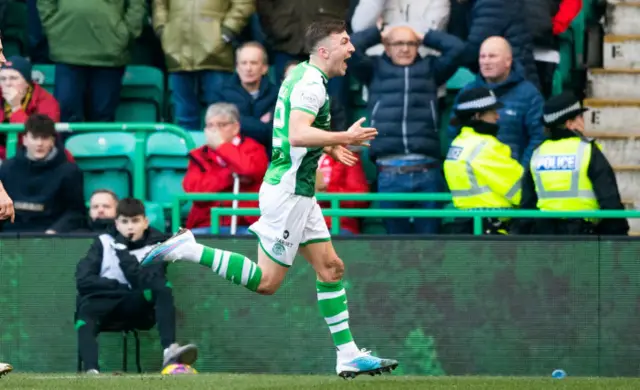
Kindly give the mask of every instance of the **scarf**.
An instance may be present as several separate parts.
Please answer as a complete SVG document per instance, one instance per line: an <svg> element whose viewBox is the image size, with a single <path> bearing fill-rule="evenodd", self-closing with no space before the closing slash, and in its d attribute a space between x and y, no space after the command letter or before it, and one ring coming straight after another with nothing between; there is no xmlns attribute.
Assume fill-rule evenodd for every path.
<svg viewBox="0 0 640 390"><path fill-rule="evenodd" d="M25 96L22 101L21 106L22 110L26 112L27 108L30 103L33 96L34 87L31 85L29 85L26 92ZM12 108L9 103L5 101L4 104L4 122L8 123L12 114Z"/></svg>

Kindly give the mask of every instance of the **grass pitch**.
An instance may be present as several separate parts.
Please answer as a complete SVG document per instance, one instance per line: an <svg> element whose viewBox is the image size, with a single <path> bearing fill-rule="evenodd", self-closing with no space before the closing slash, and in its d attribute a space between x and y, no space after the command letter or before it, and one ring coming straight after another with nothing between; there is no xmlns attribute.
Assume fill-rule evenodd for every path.
<svg viewBox="0 0 640 390"><path fill-rule="evenodd" d="M0 389L5 390L49 389L54 390L120 390L124 389L139 390L183 389L188 390L212 389L219 390L269 389L277 390L296 389L338 390L343 389L356 390L360 389L377 390L417 390L421 389L436 390L468 389L479 390L583 390L640 389L640 379L624 378L568 378L562 379L519 377L418 377L390 375L373 377L361 376L353 380L344 380L336 376L299 376L239 374L201 374L189 376L133 375L121 375L103 374L96 376L60 374L27 374L14 372L0 379Z"/></svg>

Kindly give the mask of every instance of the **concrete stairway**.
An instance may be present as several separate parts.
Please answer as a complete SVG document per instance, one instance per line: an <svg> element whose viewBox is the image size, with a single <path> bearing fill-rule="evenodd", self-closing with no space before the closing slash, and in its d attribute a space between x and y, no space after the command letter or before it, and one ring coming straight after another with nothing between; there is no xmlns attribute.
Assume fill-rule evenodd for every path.
<svg viewBox="0 0 640 390"><path fill-rule="evenodd" d="M614 168L623 201L628 209L640 209L640 0L621 1L617 0L608 0L605 22L605 33L603 51L603 69L590 69L588 76L589 85L587 98L584 103L591 110L585 114L585 128L587 136L596 138L603 147L604 152ZM640 219L629 219L632 234L640 234Z"/></svg>

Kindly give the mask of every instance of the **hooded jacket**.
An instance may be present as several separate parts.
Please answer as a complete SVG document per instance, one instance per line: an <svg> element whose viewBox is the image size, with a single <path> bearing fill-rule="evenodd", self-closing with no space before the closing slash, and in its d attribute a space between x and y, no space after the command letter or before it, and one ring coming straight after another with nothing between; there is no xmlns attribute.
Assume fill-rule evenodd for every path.
<svg viewBox="0 0 640 390"><path fill-rule="evenodd" d="M49 229L60 233L74 231L85 226L87 212L84 199L83 176L77 165L68 161L66 155L55 148L46 159L34 161L28 158L26 148L22 146L15 157L5 161L0 167L0 179L6 191L13 201L16 212L15 223L3 223L3 232L44 232Z"/></svg>
<svg viewBox="0 0 640 390"><path fill-rule="evenodd" d="M95 239L85 256L78 262L75 275L77 292L81 299L92 298L116 298L126 295L131 291L163 286L167 283L166 275L167 263L154 264L143 268L139 264L145 254L149 252L154 245L163 241L167 238L163 233L156 229L149 227L139 241L131 242L120 234L114 225L108 228L106 232Z"/></svg>

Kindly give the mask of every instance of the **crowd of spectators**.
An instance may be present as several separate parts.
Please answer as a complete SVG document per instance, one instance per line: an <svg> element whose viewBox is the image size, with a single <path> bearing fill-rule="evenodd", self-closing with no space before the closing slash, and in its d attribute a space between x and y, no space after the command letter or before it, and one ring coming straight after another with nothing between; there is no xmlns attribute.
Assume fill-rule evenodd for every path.
<svg viewBox="0 0 640 390"><path fill-rule="evenodd" d="M463 91L482 86L492 90L504 106L500 111L498 139L510 147L512 157L526 168L535 147L543 141L542 106L550 94L552 75L559 61L558 39L581 9L581 0L331 0L139 0L94 2L84 1L27 0L29 48L25 55L8 57L0 72L3 123L27 123L17 156L3 162L0 176L16 207L16 224L4 224L4 230L54 233L90 230L96 228L94 211L105 205L105 190L89 199L82 198L83 180L71 154L64 149L64 141L52 129L52 122L109 122L115 119L125 68L143 50L147 62L164 70L171 95L173 122L190 131L205 132L205 145L191 151L182 189L186 192L231 192L238 183L240 192L256 192L270 159L273 112L280 84L289 69L305 59L304 30L313 19L346 19L356 49L347 76L330 80L328 87L332 98L332 127L343 131L350 123L349 79L357 80L366 90L368 122L380 132L363 158L375 166L375 177L366 177L363 161L352 167L344 167L324 155L318 166L317 192L442 192L448 190L443 170L442 142L451 143L460 130L454 125L442 134L446 82L463 66L478 75ZM384 224L388 234L435 233L442 231L439 219L387 219ZM185 225L205 233L209 228L208 209L222 204L214 202L194 202ZM55 89L51 95L31 78L32 63L55 63ZM440 208L441 202L380 202L380 208ZM358 234L362 228L358 219L342 219L343 234ZM253 218L240 217L238 232L242 234ZM368 207L368 203L344 201L341 207ZM239 207L256 207L253 202L240 202ZM6 160L4 147L0 148L0 159Z"/></svg>

